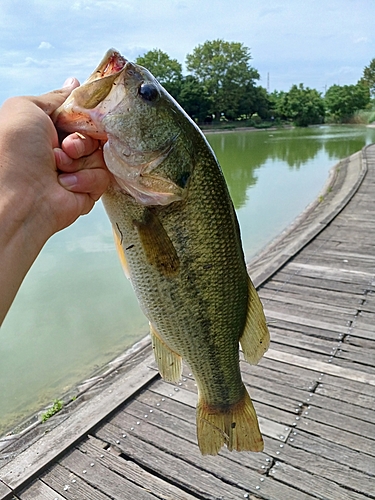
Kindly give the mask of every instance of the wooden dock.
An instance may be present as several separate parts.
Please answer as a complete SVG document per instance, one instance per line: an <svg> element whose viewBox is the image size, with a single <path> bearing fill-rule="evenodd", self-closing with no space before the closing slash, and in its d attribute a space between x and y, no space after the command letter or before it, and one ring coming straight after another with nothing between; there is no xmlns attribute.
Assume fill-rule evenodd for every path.
<svg viewBox="0 0 375 500"><path fill-rule="evenodd" d="M375 182L375 144L341 162L332 176L323 201L314 204L265 252L249 265L264 305L272 339L271 348L256 368L242 362L243 377L256 407L265 441L265 450L261 453L230 453L225 449L216 457L201 457L196 443L195 426L196 386L187 368L179 385L171 385L161 380L155 368L149 344L145 342L107 369L106 373L89 381L78 398L45 424L36 424L16 437L9 436L0 441L0 499L39 500L128 500L258 499L277 500L354 500L375 499Z"/></svg>

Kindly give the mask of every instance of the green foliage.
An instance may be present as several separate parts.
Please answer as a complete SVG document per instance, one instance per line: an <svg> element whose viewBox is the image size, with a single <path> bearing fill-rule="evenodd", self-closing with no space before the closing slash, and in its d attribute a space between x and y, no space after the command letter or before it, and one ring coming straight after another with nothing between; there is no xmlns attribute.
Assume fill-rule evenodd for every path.
<svg viewBox="0 0 375 500"><path fill-rule="evenodd" d="M178 102L191 117L198 122L204 122L209 115L209 111L212 105L211 99L202 83L195 77L191 75L188 75L182 80L179 94L177 98Z"/></svg>
<svg viewBox="0 0 375 500"><path fill-rule="evenodd" d="M41 419L43 423L45 422L54 415L58 412L63 408L63 402L59 400L55 400L52 407L48 409L45 413L42 414Z"/></svg>
<svg viewBox="0 0 375 500"><path fill-rule="evenodd" d="M196 47L191 54L187 54L186 61L187 68L191 73L204 87L211 100L210 114L214 114L217 121L222 115L229 119L234 119L243 114L243 110L248 111L248 107L254 98L255 80L259 79L259 74L250 64L251 57L250 50L241 43L235 42L227 42L220 39L208 41Z"/></svg>
<svg viewBox="0 0 375 500"><path fill-rule="evenodd" d="M375 58L370 61L369 66L366 66L363 71L363 75L361 79L358 83L360 83L368 87L370 91L371 96L375 98Z"/></svg>
<svg viewBox="0 0 375 500"><path fill-rule="evenodd" d="M295 125L304 127L313 124L323 123L325 114L324 100L321 95L316 89L304 88L302 83L298 85L293 85L289 92L274 93L273 98L273 103L275 111L280 118L292 121Z"/></svg>
<svg viewBox="0 0 375 500"><path fill-rule="evenodd" d="M331 86L327 91L325 97L326 106L333 120L340 122L348 121L358 110L363 109L370 103L370 94L369 87L360 82L355 85L346 85L342 86L336 85Z"/></svg>
<svg viewBox="0 0 375 500"><path fill-rule="evenodd" d="M215 125L230 126L227 121L238 121L255 126L270 126L267 124L280 124L284 121L291 122L297 126L306 126L325 122L326 109L330 119L338 122L351 121L366 123L373 121L374 116L369 107L371 93L375 98L375 57L364 70L362 78L357 84L344 86L334 85L328 89L325 98L316 90L306 87L302 84L292 86L289 92L275 91L269 94L263 87L255 85L260 73L250 65L251 53L249 48L238 42L228 42L221 39L216 39L197 46L186 57L186 68L191 73L183 77L181 64L175 59L170 58L166 53L158 49L151 50L136 59L136 63L146 67L181 105L194 120L200 123L209 123L214 119Z"/></svg>
<svg viewBox="0 0 375 500"><path fill-rule="evenodd" d="M150 50L142 56L137 57L136 63L148 69L158 80L173 97L177 98L179 93L182 79L182 65L175 59L171 59L168 54L158 49Z"/></svg>

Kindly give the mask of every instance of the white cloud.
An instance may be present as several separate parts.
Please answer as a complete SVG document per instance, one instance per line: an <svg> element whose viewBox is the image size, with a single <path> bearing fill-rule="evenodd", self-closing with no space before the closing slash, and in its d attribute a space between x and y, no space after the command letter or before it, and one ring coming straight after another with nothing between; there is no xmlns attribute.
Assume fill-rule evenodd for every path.
<svg viewBox="0 0 375 500"><path fill-rule="evenodd" d="M43 49L41 50L48 49L46 50L53 48L53 45L52 44L48 42L43 41L39 44L38 49Z"/></svg>

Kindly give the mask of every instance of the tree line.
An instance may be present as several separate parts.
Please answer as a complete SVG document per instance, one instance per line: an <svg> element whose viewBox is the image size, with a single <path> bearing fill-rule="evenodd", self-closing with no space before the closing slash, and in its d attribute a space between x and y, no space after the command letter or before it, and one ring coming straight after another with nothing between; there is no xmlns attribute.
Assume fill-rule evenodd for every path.
<svg viewBox="0 0 375 500"><path fill-rule="evenodd" d="M136 59L136 63L148 68L151 72L194 120L200 123L243 120L249 124L261 126L262 122L274 123L283 122L291 122L298 126L305 126L326 122L349 122L357 112L371 108L371 98L375 96L375 59L364 69L362 77L355 85L332 85L324 94L301 84L292 86L288 92L280 91L269 92L258 83L260 76L257 70L251 66L251 53L249 48L238 42L229 42L218 39L198 45L186 58L187 75L183 75L181 64L160 49L151 50Z"/></svg>

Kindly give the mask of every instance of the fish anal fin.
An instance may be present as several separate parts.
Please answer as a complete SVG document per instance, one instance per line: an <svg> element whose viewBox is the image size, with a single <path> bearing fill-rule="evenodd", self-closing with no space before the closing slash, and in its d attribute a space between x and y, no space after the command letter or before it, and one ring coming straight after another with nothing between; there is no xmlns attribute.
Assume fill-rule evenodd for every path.
<svg viewBox="0 0 375 500"><path fill-rule="evenodd" d="M182 371L182 360L181 356L170 349L162 340L157 333L157 332L150 322L150 332L155 359L158 367L159 372L162 378L168 382L177 383L181 377Z"/></svg>
<svg viewBox="0 0 375 500"><path fill-rule="evenodd" d="M130 279L130 272L129 267L122 244L122 237L120 233L119 229L112 225L113 234L115 243L115 245L119 259L125 274L128 279Z"/></svg>
<svg viewBox="0 0 375 500"><path fill-rule="evenodd" d="M237 403L227 408L214 408L207 405L200 398L197 407L197 432L198 444L202 455L217 455L224 444L226 445L229 451L248 451L259 452L263 450L264 446L263 439L259 427L257 416L250 397L244 387L244 394L242 399Z"/></svg>
<svg viewBox="0 0 375 500"><path fill-rule="evenodd" d="M248 288L248 307L246 323L244 330L240 338L240 342L245 359L251 364L257 364L269 347L270 341L270 337L263 309L263 307L257 292L252 282L249 277Z"/></svg>
<svg viewBox="0 0 375 500"><path fill-rule="evenodd" d="M162 275L170 277L176 275L179 270L180 262L175 248L172 242L157 215L149 209L145 209L143 219L139 221L132 221L138 232L142 246L148 262L159 271Z"/></svg>

